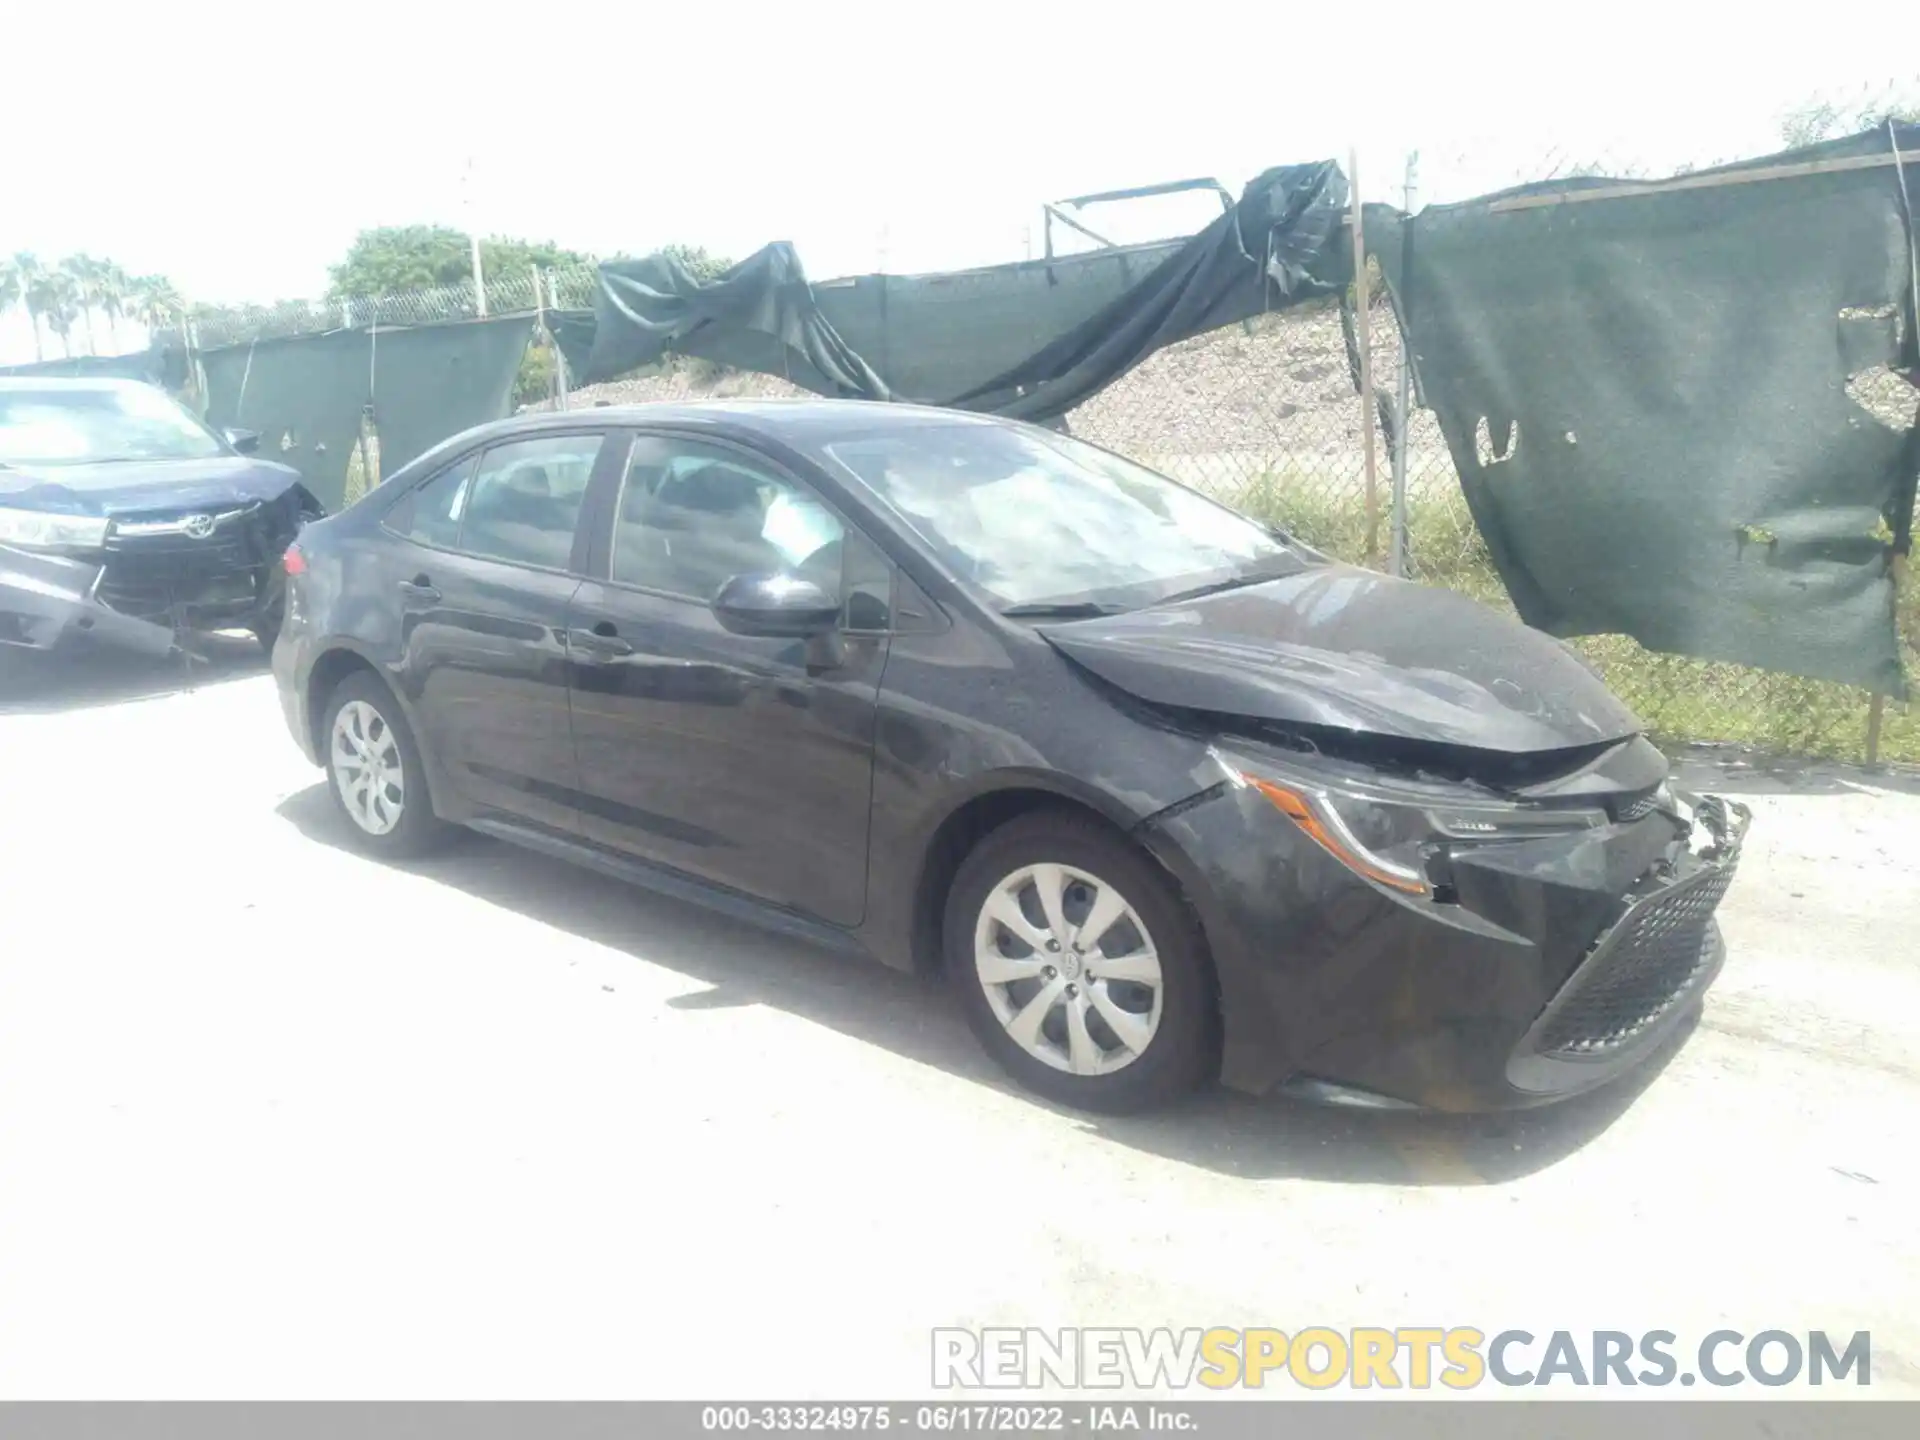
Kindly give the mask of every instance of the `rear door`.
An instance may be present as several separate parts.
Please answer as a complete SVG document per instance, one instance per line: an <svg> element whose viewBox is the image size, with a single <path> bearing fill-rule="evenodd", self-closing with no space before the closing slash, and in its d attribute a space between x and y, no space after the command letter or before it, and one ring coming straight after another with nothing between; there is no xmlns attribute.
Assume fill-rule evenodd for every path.
<svg viewBox="0 0 1920 1440"><path fill-rule="evenodd" d="M594 569L571 605L573 707L583 833L602 844L835 924L855 925L863 917L877 696L886 655L891 570L881 553L798 479L756 453L707 439L637 435ZM840 634L812 641L741 636L722 629L709 607L713 595L736 573L800 573L841 595L844 615Z"/></svg>
<svg viewBox="0 0 1920 1440"><path fill-rule="evenodd" d="M569 713L566 639L568 607L581 582L575 548L582 508L596 465L611 461L608 431L596 428L507 439L463 458L416 489L385 521L411 543L395 547L394 582L404 614L404 677L425 742L456 794L439 798L444 808L467 819L493 812L569 833L577 827L572 795L577 778Z"/></svg>

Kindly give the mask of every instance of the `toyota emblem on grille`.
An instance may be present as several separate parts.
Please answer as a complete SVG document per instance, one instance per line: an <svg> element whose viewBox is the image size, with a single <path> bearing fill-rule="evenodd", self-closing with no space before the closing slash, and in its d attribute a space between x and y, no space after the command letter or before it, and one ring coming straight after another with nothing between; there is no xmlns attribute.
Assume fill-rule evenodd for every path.
<svg viewBox="0 0 1920 1440"><path fill-rule="evenodd" d="M181 522L181 529L187 536L197 539L204 539L211 535L215 528L215 520L208 514L195 514L185 517Z"/></svg>

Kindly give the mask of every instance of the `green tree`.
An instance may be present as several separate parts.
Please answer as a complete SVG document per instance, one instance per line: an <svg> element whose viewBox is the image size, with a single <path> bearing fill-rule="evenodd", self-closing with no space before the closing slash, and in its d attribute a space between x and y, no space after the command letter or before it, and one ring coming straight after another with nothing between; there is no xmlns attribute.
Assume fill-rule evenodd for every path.
<svg viewBox="0 0 1920 1440"><path fill-rule="evenodd" d="M330 268L330 299L373 299L428 288L466 284L471 282L471 247L467 234L447 226L413 225L362 230L343 260ZM490 287L498 280L518 280L534 269L549 270L585 269L597 265L599 257L546 242L496 236L481 241L482 265ZM714 255L699 245L671 244L662 249L702 280L715 279L733 266L731 261Z"/></svg>
<svg viewBox="0 0 1920 1440"><path fill-rule="evenodd" d="M514 406L535 404L546 400L552 392L556 363L553 350L537 338L528 345L516 377L512 399Z"/></svg>
<svg viewBox="0 0 1920 1440"><path fill-rule="evenodd" d="M1875 99L1840 102L1815 100L1797 107L1785 116L1781 125L1781 138L1789 148L1798 148L1883 127L1890 121L1900 124L1920 123L1920 96L1888 94Z"/></svg>
<svg viewBox="0 0 1920 1440"><path fill-rule="evenodd" d="M330 268L331 298L378 298L417 289L471 283L471 248L468 236L448 226L413 225L362 230L343 260ZM592 265L592 257L554 244L491 236L481 241L481 263L490 283L497 277L524 277L531 269Z"/></svg>
<svg viewBox="0 0 1920 1440"><path fill-rule="evenodd" d="M662 247L660 253L677 261L699 280L709 284L733 268L733 260L712 255L702 246L673 243Z"/></svg>

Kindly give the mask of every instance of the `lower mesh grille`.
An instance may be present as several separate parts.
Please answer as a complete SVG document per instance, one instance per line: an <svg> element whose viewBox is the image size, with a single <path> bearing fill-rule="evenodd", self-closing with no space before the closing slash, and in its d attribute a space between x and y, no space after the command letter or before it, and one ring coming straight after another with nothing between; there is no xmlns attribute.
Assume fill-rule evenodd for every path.
<svg viewBox="0 0 1920 1440"><path fill-rule="evenodd" d="M1603 937L1561 996L1537 1040L1541 1053L1584 1058L1603 1056L1636 1040L1675 1006L1714 959L1711 918L1731 882L1732 870L1717 868L1637 901Z"/></svg>

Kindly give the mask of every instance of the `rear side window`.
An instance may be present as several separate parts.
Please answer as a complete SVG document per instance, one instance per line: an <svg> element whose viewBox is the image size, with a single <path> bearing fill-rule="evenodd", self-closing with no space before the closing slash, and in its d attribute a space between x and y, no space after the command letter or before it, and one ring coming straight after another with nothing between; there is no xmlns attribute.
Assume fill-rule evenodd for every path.
<svg viewBox="0 0 1920 1440"><path fill-rule="evenodd" d="M388 521L391 528L421 543L447 549L457 548L461 520L479 456L471 454L416 489L402 501Z"/></svg>
<svg viewBox="0 0 1920 1440"><path fill-rule="evenodd" d="M458 549L476 555L552 569L568 569L580 509L604 437L596 434L539 437L495 446L483 454L462 519Z"/></svg>
<svg viewBox="0 0 1920 1440"><path fill-rule="evenodd" d="M568 569L579 512L604 438L603 434L541 436L502 444L460 461L414 490L388 517L388 527L422 544L510 562L561 570Z"/></svg>

